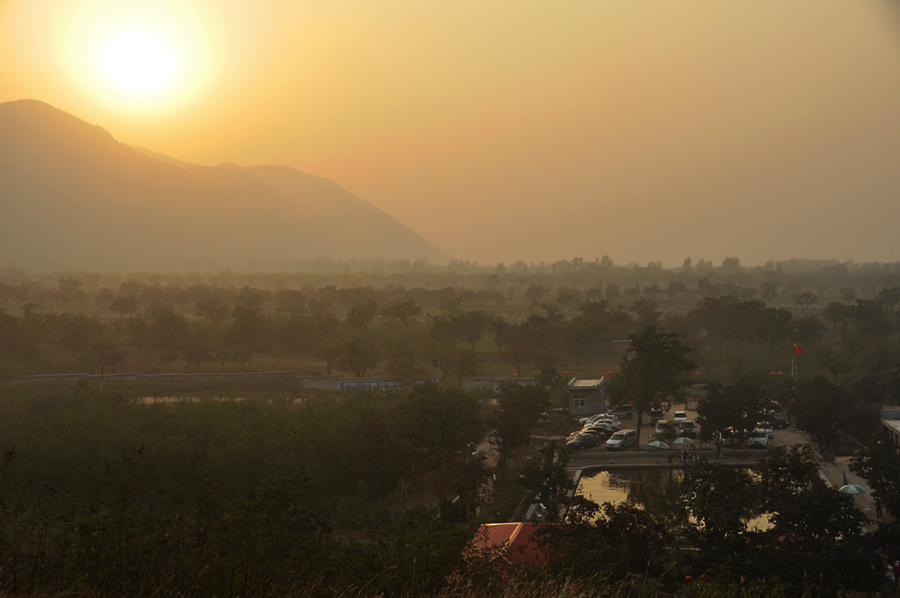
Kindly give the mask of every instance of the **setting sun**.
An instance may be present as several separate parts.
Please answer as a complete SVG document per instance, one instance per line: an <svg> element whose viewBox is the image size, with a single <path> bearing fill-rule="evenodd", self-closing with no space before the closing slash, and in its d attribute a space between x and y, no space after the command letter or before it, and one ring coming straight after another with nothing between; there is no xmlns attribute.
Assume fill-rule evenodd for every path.
<svg viewBox="0 0 900 598"><path fill-rule="evenodd" d="M50 27L56 34L54 48L66 75L85 97L118 113L165 114L191 101L217 77L223 54L221 35L214 12L208 6L165 1L150 2L138 0L126 3L103 0L53 9ZM37 19L39 11L35 10L31 17Z"/></svg>
<svg viewBox="0 0 900 598"><path fill-rule="evenodd" d="M175 81L179 73L179 58L173 43L161 32L145 27L131 27L114 32L101 44L98 65L102 75L107 83L116 90L129 95L142 97L165 92Z"/></svg>

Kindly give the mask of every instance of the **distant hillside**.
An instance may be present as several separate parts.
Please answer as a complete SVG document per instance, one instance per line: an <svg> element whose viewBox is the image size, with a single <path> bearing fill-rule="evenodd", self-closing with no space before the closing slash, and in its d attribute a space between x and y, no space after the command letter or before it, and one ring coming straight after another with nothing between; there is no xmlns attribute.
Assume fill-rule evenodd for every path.
<svg viewBox="0 0 900 598"><path fill-rule="evenodd" d="M142 148L135 149L115 140L108 132L37 100L0 103L0 266L23 266L55 268L208 269L326 257L339 260L353 258L426 259L438 264L448 258L395 219L331 181L282 166L194 166Z"/></svg>

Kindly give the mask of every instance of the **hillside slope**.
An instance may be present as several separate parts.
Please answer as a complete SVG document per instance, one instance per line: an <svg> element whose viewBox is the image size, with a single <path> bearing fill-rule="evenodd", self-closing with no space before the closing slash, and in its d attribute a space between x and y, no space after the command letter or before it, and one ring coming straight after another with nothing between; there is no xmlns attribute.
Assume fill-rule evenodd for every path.
<svg viewBox="0 0 900 598"><path fill-rule="evenodd" d="M250 264L279 263L322 257L340 260L358 258L413 259L426 258L435 263L445 262L446 257L403 224L331 181L282 166L194 166L163 160L116 141L108 132L41 102L25 100L0 104L0 265L63 268L234 268Z"/></svg>

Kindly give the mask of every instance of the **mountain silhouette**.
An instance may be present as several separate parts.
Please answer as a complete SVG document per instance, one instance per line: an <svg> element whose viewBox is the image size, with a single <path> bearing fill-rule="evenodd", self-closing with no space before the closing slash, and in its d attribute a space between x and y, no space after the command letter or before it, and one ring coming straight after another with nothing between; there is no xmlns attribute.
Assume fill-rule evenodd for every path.
<svg viewBox="0 0 900 598"><path fill-rule="evenodd" d="M35 99L0 103L0 266L36 267L66 269L215 269L284 264L318 258L341 260L365 258L426 259L434 263L447 262L447 257L397 220L329 180L307 174L285 166L198 166L118 142L105 130Z"/></svg>

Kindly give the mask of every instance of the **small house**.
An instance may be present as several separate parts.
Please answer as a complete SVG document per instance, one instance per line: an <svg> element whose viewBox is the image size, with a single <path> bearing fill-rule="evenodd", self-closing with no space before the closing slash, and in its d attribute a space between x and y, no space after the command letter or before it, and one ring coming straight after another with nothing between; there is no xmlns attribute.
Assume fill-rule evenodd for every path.
<svg viewBox="0 0 900 598"><path fill-rule="evenodd" d="M580 380L576 378L572 378L568 384L568 398L570 415L577 416L589 415L602 412L606 410L606 402L603 388L604 378L598 379L590 379Z"/></svg>

